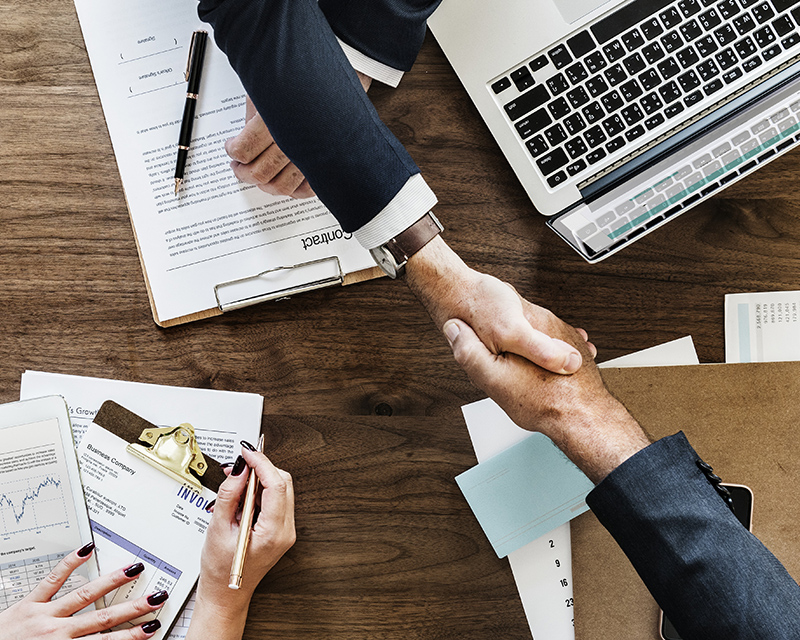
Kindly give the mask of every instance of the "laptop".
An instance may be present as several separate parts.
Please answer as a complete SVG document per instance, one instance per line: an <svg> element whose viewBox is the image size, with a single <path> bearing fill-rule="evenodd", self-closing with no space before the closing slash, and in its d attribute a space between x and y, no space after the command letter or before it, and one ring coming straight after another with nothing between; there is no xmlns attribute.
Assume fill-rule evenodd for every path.
<svg viewBox="0 0 800 640"><path fill-rule="evenodd" d="M547 217L548 225L591 264L606 258L800 143L800 0L444 0L428 24L538 211Z"/></svg>

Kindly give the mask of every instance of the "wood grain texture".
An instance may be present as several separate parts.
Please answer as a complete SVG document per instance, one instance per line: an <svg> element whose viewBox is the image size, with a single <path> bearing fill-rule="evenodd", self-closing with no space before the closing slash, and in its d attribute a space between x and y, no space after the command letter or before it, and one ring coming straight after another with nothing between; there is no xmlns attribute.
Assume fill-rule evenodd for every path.
<svg viewBox="0 0 800 640"><path fill-rule="evenodd" d="M530 636L507 563L496 559L452 480L475 462L459 407L482 397L453 362L446 343L403 283L382 279L333 288L168 329L158 328L153 321L117 169L74 8L70 0L0 1L0 402L18 399L20 374L27 369L261 393L266 397L264 425L271 457L296 476L299 542L262 584L253 605L246 637L329 638L526 638ZM547 228L530 203L433 38L427 38L416 65L395 91L377 85L369 92L381 115L410 151L440 199L437 214L446 226L446 239L471 265L512 282L523 295L588 330L603 360L691 333L703 362L723 361L723 295L733 292L798 288L800 204L796 190L798 152L793 152L599 265L588 265Z"/></svg>

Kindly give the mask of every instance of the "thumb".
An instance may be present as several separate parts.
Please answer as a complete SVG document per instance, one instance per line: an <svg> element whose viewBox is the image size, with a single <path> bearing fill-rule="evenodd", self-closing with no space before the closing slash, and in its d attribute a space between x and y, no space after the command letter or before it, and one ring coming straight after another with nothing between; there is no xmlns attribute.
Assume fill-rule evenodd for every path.
<svg viewBox="0 0 800 640"><path fill-rule="evenodd" d="M503 351L510 352L520 356L549 371L561 374L570 374L575 372L581 367L582 359L580 352L572 345L560 339L551 337L545 333L536 329L525 319L520 319L508 334L503 336L502 347Z"/></svg>
<svg viewBox="0 0 800 640"><path fill-rule="evenodd" d="M237 475L230 474L220 486L218 490L213 513L213 519L226 523L232 523L236 521L236 515L247 484L248 474L243 471ZM240 464L244 464L243 458Z"/></svg>
<svg viewBox="0 0 800 640"><path fill-rule="evenodd" d="M486 385L490 378L493 368L497 366L496 357L484 344L469 325L459 319L450 319L444 323L442 330L452 349L455 360L465 371L476 386L487 392Z"/></svg>

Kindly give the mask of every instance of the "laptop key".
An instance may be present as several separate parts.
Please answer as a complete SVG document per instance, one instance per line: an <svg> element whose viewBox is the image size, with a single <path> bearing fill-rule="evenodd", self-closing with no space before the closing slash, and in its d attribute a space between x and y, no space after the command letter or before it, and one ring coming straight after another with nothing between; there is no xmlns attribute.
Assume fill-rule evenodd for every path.
<svg viewBox="0 0 800 640"><path fill-rule="evenodd" d="M717 9L721 17L726 20L734 16L739 13L741 9L735 0L724 0L717 5Z"/></svg>
<svg viewBox="0 0 800 640"><path fill-rule="evenodd" d="M565 152L562 148L557 148L537 160L537 165L544 176L547 176L568 164L569 160Z"/></svg>
<svg viewBox="0 0 800 640"><path fill-rule="evenodd" d="M561 44L547 52L551 61L557 69L560 69L573 61L573 59L565 45Z"/></svg>
<svg viewBox="0 0 800 640"><path fill-rule="evenodd" d="M603 227L608 225L616 219L616 215L613 211L609 211L601 216L597 220L597 224Z"/></svg>
<svg viewBox="0 0 800 640"><path fill-rule="evenodd" d="M703 30L697 22L697 21L693 19L680 27L681 34L686 42L689 42L703 35Z"/></svg>
<svg viewBox="0 0 800 640"><path fill-rule="evenodd" d="M660 40L664 49L667 53L671 53L677 50L682 47L684 43L680 36L676 31L672 31L665 36L661 37Z"/></svg>
<svg viewBox="0 0 800 640"><path fill-rule="evenodd" d="M644 44L644 39L638 29L634 29L621 36L621 41L628 51L631 52L638 48Z"/></svg>
<svg viewBox="0 0 800 640"><path fill-rule="evenodd" d="M549 100L550 96L544 85L538 85L520 96L516 99L503 106L508 116L514 121L520 118L526 114L543 105Z"/></svg>
<svg viewBox="0 0 800 640"><path fill-rule="evenodd" d="M707 31L715 28L723 21L716 9L712 8L699 16L698 19L701 26Z"/></svg>
<svg viewBox="0 0 800 640"><path fill-rule="evenodd" d="M780 42L785 50L787 50L796 45L800 42L800 34L794 33Z"/></svg>
<svg viewBox="0 0 800 640"><path fill-rule="evenodd" d="M543 136L542 135L538 135L525 143L531 156L535 158L546 152L549 148Z"/></svg>
<svg viewBox="0 0 800 640"><path fill-rule="evenodd" d="M615 40L603 47L603 51L608 59L612 63L621 58L626 54L625 50L622 46L619 41Z"/></svg>
<svg viewBox="0 0 800 640"><path fill-rule="evenodd" d="M679 102L675 102L667 106L664 110L664 115L669 119L673 118L682 112L685 108L683 104Z"/></svg>
<svg viewBox="0 0 800 640"><path fill-rule="evenodd" d="M547 66L548 62L548 58L544 55L541 55L531 61L529 65L532 71L535 72Z"/></svg>
<svg viewBox="0 0 800 640"><path fill-rule="evenodd" d="M720 68L724 71L735 65L738 61L736 55L731 48L727 48L714 56Z"/></svg>
<svg viewBox="0 0 800 640"><path fill-rule="evenodd" d="M567 134L563 127L559 124L557 124L550 128L545 131L545 135L550 145L554 147L562 142L567 139Z"/></svg>
<svg viewBox="0 0 800 640"><path fill-rule="evenodd" d="M648 41L652 40L663 33L664 29L656 17L654 17L647 20L640 25L641 32Z"/></svg>
<svg viewBox="0 0 800 640"><path fill-rule="evenodd" d="M666 55L659 42L654 42L642 48L641 53L649 64L654 64L660 60Z"/></svg>
<svg viewBox="0 0 800 640"><path fill-rule="evenodd" d="M745 72L749 72L756 68L762 64L762 60L759 56L755 56L742 63L742 67Z"/></svg>
<svg viewBox="0 0 800 640"><path fill-rule="evenodd" d="M706 60L697 66L696 71L699 75L702 80L706 81L719 75L720 71L716 64L715 64L713 60Z"/></svg>
<svg viewBox="0 0 800 640"><path fill-rule="evenodd" d="M538 132L553 122L547 112L543 109L539 109L527 117L526 117L515 124L518 133L523 140Z"/></svg>
<svg viewBox="0 0 800 640"><path fill-rule="evenodd" d="M794 25L788 15L784 15L772 22L772 26L775 31L779 37L782 37L794 30Z"/></svg>
<svg viewBox="0 0 800 640"><path fill-rule="evenodd" d="M627 102L630 102L636 99L644 93L643 89L635 79L633 79L628 82L620 86L620 93Z"/></svg>
<svg viewBox="0 0 800 640"><path fill-rule="evenodd" d="M622 136L617 136L605 145L605 149L606 149L608 153L612 153L618 150L623 147L626 143Z"/></svg>
<svg viewBox="0 0 800 640"><path fill-rule="evenodd" d="M682 0L677 5L679 10L685 18L688 18L701 10L701 6L697 0Z"/></svg>
<svg viewBox="0 0 800 640"><path fill-rule="evenodd" d="M743 72L740 67L736 67L723 74L722 78L726 84L730 84L739 78L743 76Z"/></svg>
<svg viewBox="0 0 800 640"><path fill-rule="evenodd" d="M572 137L587 127L586 123L579 113L574 113L563 120L563 124Z"/></svg>
<svg viewBox="0 0 800 640"><path fill-rule="evenodd" d="M603 77L598 75L588 80L585 85L592 97L598 97L610 89Z"/></svg>
<svg viewBox="0 0 800 640"><path fill-rule="evenodd" d="M634 75L638 73L643 70L646 66L645 62L639 53L635 53L623 61L624 66L630 75Z"/></svg>
<svg viewBox="0 0 800 640"><path fill-rule="evenodd" d="M719 46L712 36L708 35L698 40L695 44L697 50L701 57L706 58L718 50Z"/></svg>
<svg viewBox="0 0 800 640"><path fill-rule="evenodd" d="M672 81L667 84L659 88L658 91L665 103L668 104L676 100L681 96L681 92L678 86L675 81Z"/></svg>
<svg viewBox="0 0 800 640"><path fill-rule="evenodd" d="M611 86L615 86L620 83L627 79L627 75L620 64L616 64L605 71L604 74L608 81Z"/></svg>
<svg viewBox="0 0 800 640"><path fill-rule="evenodd" d="M605 114L605 113L599 103L595 101L586 107L583 108L582 112L587 122L591 124L602 118Z"/></svg>
<svg viewBox="0 0 800 640"><path fill-rule="evenodd" d="M555 120L559 120L571 111L570 107L567 102L563 97L560 97L548 104L547 108Z"/></svg>
<svg viewBox="0 0 800 640"><path fill-rule="evenodd" d="M508 77L504 77L492 84L491 87L495 94L498 94L511 86L511 82Z"/></svg>
<svg viewBox="0 0 800 640"><path fill-rule="evenodd" d="M740 37L756 28L756 24L751 17L749 13L745 13L736 18L733 19L733 25L739 33Z"/></svg>
<svg viewBox="0 0 800 640"><path fill-rule="evenodd" d="M780 44L776 44L762 51L762 56L765 61L769 61L776 56L782 51Z"/></svg>
<svg viewBox="0 0 800 640"><path fill-rule="evenodd" d="M568 90L570 86L563 74L559 73L548 79L546 83L553 96L556 96Z"/></svg>
<svg viewBox="0 0 800 640"><path fill-rule="evenodd" d="M567 166L566 169L567 173L571 176L575 175L586 169L587 165L585 161L580 159L575 162Z"/></svg>
<svg viewBox="0 0 800 640"><path fill-rule="evenodd" d="M646 115L650 115L663 107L663 103L657 94L654 92L647 95L640 100L640 104L644 110Z"/></svg>
<svg viewBox="0 0 800 640"><path fill-rule="evenodd" d="M609 138L613 137L625 130L625 125L619 114L616 114L603 121L602 125L606 132Z"/></svg>
<svg viewBox="0 0 800 640"><path fill-rule="evenodd" d="M723 88L724 84L720 79L716 79L711 82L703 86L703 91L707 97L708 96Z"/></svg>
<svg viewBox="0 0 800 640"><path fill-rule="evenodd" d="M601 101L607 113L611 113L622 107L624 105L624 101L618 92L615 90L601 97Z"/></svg>
<svg viewBox="0 0 800 640"><path fill-rule="evenodd" d="M667 29L670 29L678 24L682 21L682 17L676 8L670 7L665 11L659 14L659 17L664 24Z"/></svg>
<svg viewBox="0 0 800 640"><path fill-rule="evenodd" d="M687 93L691 91L700 85L701 81L693 70L691 70L686 73L678 77L678 82L683 90L683 91Z"/></svg>
<svg viewBox="0 0 800 640"><path fill-rule="evenodd" d="M576 235L579 239L584 240L590 237L597 232L598 228L594 223L590 223L583 227L576 232Z"/></svg>
<svg viewBox="0 0 800 640"><path fill-rule="evenodd" d="M683 101L686 107L691 107L700 102L703 98L703 94L698 90L684 97Z"/></svg>
<svg viewBox="0 0 800 640"><path fill-rule="evenodd" d="M667 80L676 75L681 71L680 67L672 58L668 58L662 62L658 63L657 67L663 78Z"/></svg>
<svg viewBox="0 0 800 640"><path fill-rule="evenodd" d="M644 124L647 129L651 130L663 123L665 121L665 117L661 113L657 113L646 120Z"/></svg>
<svg viewBox="0 0 800 640"><path fill-rule="evenodd" d="M607 137L599 125L595 125L587 130L584 134L585 139L590 148L595 148L606 141Z"/></svg>
<svg viewBox="0 0 800 640"><path fill-rule="evenodd" d="M608 154L602 149L596 149L587 155L586 158L587 161L590 165L595 164L604 158Z"/></svg>
<svg viewBox="0 0 800 640"><path fill-rule="evenodd" d="M534 80L528 67L524 66L514 71L509 75L519 91L523 91L534 85Z"/></svg>
<svg viewBox="0 0 800 640"><path fill-rule="evenodd" d="M593 74L601 70L607 66L607 62L603 57L601 52L597 51L585 57L584 61L583 61L588 71Z"/></svg>
<svg viewBox="0 0 800 640"><path fill-rule="evenodd" d="M762 2L753 8L752 11L753 16L758 24L762 24L775 16L775 13L768 2Z"/></svg>
<svg viewBox="0 0 800 640"><path fill-rule="evenodd" d="M584 88L579 86L574 89L567 94L567 97L572 107L576 109L584 105L590 101L590 97L586 92Z"/></svg>
<svg viewBox="0 0 800 640"><path fill-rule="evenodd" d="M687 69L699 61L699 56L692 46L688 46L678 52L675 57L683 69Z"/></svg>
<svg viewBox="0 0 800 640"><path fill-rule="evenodd" d="M742 60L757 52L757 48L751 37L748 36L738 41L734 46L734 48Z"/></svg>
<svg viewBox="0 0 800 640"><path fill-rule="evenodd" d="M632 104L627 107L621 111L621 114L628 126L632 126L640 121L645 118L640 108L637 104Z"/></svg>
<svg viewBox="0 0 800 640"><path fill-rule="evenodd" d="M565 143L564 147L573 160L582 156L588 151L588 148L583 140L579 137L570 140Z"/></svg>
<svg viewBox="0 0 800 640"><path fill-rule="evenodd" d="M646 92L651 90L658 86L662 81L656 70L651 68L639 75L638 79L643 88Z"/></svg>
<svg viewBox="0 0 800 640"><path fill-rule="evenodd" d="M597 47L589 31L583 31L568 39L566 44L576 59L579 59Z"/></svg>
<svg viewBox="0 0 800 640"><path fill-rule="evenodd" d="M561 184L567 180L567 174L563 171L559 171L548 178L548 185L553 188Z"/></svg>
<svg viewBox="0 0 800 640"><path fill-rule="evenodd" d="M642 125L638 125L625 132L626 139L630 142L636 139L645 133L645 129Z"/></svg>
<svg viewBox="0 0 800 640"><path fill-rule="evenodd" d="M580 83L588 77L588 73L581 62L577 62L577 63L565 69L565 73L570 82L574 85L576 85Z"/></svg>
<svg viewBox="0 0 800 640"><path fill-rule="evenodd" d="M590 28L598 43L603 44L638 24L647 18L671 4L673 0L648 0L648 2L634 2L626 5L595 23Z"/></svg>
<svg viewBox="0 0 800 640"><path fill-rule="evenodd" d="M736 32L730 24L726 24L714 31L714 35L719 43L723 47L732 42L737 38Z"/></svg>

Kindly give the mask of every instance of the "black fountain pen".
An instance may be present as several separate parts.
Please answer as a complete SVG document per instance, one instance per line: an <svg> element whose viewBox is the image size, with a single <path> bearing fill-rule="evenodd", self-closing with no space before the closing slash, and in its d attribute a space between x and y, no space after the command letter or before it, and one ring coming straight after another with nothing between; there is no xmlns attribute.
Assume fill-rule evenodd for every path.
<svg viewBox="0 0 800 640"><path fill-rule="evenodd" d="M200 30L193 32L190 47L185 78L188 83L184 110L178 143L178 150L175 174L175 194L177 195L183 179L191 138L202 72L202 69L208 34L206 31Z"/></svg>

